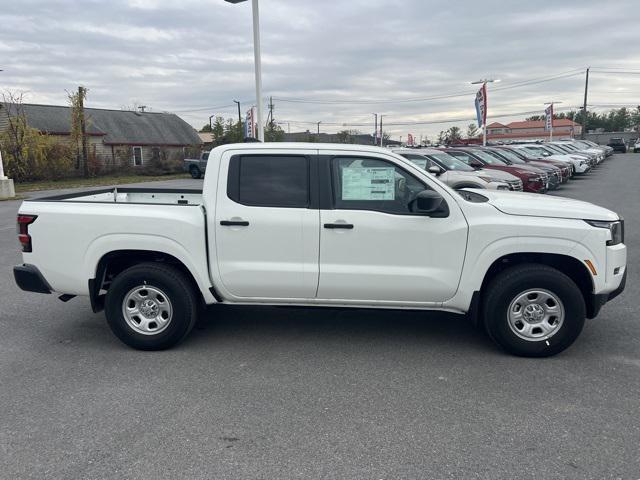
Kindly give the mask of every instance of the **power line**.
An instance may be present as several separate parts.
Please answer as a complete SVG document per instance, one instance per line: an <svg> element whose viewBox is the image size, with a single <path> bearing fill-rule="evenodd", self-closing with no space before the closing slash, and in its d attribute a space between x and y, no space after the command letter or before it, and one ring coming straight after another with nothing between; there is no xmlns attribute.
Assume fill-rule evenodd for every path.
<svg viewBox="0 0 640 480"><path fill-rule="evenodd" d="M474 116L467 117L447 118L442 119L423 121L387 122L384 124L387 126L402 126L425 125L448 123L454 123L466 121L474 121L478 119ZM500 113L486 117L489 119L495 119L507 117L542 114L542 112L539 108L538 110L506 113ZM323 125L331 126L346 127L370 126L370 122L328 122L322 121ZM282 124L313 125L317 124L317 121L291 120L283 120L276 123ZM570 107L565 107L557 110L557 112L564 111L571 111L577 109Z"/></svg>
<svg viewBox="0 0 640 480"><path fill-rule="evenodd" d="M364 105L387 104L421 102L459 97L467 97L474 92L467 90L434 95L432 96L419 98L399 99L372 100L360 99L316 99L300 98L272 97L276 100L289 103L326 104L347 104ZM522 87L580 75L585 71L581 68L563 72L550 76L540 77L515 83L501 87L492 88L492 91L498 91Z"/></svg>

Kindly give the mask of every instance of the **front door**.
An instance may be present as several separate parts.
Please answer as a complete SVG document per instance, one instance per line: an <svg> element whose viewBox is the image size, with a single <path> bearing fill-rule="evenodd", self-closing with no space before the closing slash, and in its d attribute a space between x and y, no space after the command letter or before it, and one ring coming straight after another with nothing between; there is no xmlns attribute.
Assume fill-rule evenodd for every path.
<svg viewBox="0 0 640 480"><path fill-rule="evenodd" d="M319 212L317 204L317 150L291 150L286 153L266 153L263 149L254 151L247 150L227 152L221 160L215 212L215 238L208 240L216 252L219 278L226 295L240 299L291 299L314 298L317 292L319 241Z"/></svg>
<svg viewBox="0 0 640 480"><path fill-rule="evenodd" d="M356 155L335 152L322 159L329 171L324 177L331 176L331 204L320 210L320 270L318 299L330 301L360 301L364 303L379 302L383 304L426 304L443 302L451 298L457 290L465 255L468 227L460 209L449 191L410 172L404 164L393 156L368 152ZM408 205L417 193L426 189L435 190L443 196L449 211L446 217L436 218L412 213Z"/></svg>

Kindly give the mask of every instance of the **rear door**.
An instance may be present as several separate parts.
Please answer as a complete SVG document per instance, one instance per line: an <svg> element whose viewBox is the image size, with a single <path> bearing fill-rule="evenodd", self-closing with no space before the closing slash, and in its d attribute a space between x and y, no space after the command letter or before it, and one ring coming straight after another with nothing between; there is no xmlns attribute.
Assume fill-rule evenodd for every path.
<svg viewBox="0 0 640 480"><path fill-rule="evenodd" d="M216 251L219 280L226 296L242 300L315 298L318 279L319 227L317 160L316 150L285 150L272 153L261 149L227 151L221 159L215 214L215 241L210 240Z"/></svg>
<svg viewBox="0 0 640 480"><path fill-rule="evenodd" d="M431 304L446 301L457 291L465 255L467 236L467 223L458 205L449 192L434 182L428 182L411 172L411 168L393 156L370 152L352 153L323 151L320 158L322 185L329 183L331 188L321 194L319 301L371 304L377 302L390 305L405 304ZM449 211L446 216L438 218L412 213L408 205L417 193L426 189L435 190L443 196Z"/></svg>

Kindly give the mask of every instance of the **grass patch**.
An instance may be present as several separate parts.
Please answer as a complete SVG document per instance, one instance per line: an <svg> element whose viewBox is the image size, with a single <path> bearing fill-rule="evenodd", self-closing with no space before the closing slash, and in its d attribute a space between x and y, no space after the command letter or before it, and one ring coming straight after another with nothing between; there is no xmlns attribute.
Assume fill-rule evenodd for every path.
<svg viewBox="0 0 640 480"><path fill-rule="evenodd" d="M16 201L24 199L28 197L21 195L17 195L16 193L16 196L7 198L0 198L0 202L7 201Z"/></svg>
<svg viewBox="0 0 640 480"><path fill-rule="evenodd" d="M132 175L118 176L105 176L86 178L72 178L56 180L49 180L19 183L14 183L16 194L36 191L99 186L159 181L190 178L190 174L185 173L178 174L151 176Z"/></svg>

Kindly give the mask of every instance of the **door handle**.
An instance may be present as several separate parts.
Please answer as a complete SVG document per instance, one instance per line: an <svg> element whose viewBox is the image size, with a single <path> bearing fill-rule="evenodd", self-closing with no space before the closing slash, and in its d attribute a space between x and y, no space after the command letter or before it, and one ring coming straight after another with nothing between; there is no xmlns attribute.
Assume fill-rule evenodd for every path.
<svg viewBox="0 0 640 480"><path fill-rule="evenodd" d="M325 223L323 228L332 229L353 229L354 225L353 224L343 223Z"/></svg>
<svg viewBox="0 0 640 480"><path fill-rule="evenodd" d="M240 220L237 221L233 220L234 221L228 220L224 220L220 221L220 226L249 226L249 222L248 221Z"/></svg>

